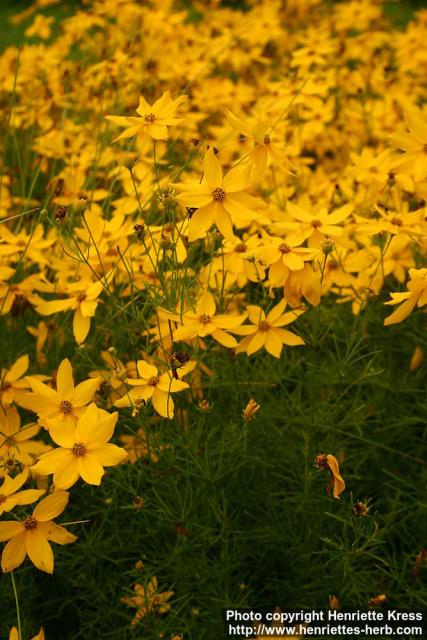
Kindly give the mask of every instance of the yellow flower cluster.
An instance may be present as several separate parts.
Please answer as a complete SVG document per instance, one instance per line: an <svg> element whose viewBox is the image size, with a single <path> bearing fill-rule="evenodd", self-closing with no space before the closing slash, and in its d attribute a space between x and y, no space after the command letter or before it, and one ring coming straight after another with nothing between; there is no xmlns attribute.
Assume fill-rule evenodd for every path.
<svg viewBox="0 0 427 640"><path fill-rule="evenodd" d="M427 304L427 209L427 11L420 11L405 32L392 31L382 15L380 0L360 0L332 4L314 0L248 0L249 11L231 10L216 0L194 0L190 9L170 0L96 0L56 26L52 18L33 13L55 0L38 0L13 20L35 17L25 34L41 42L6 49L0 56L0 118L8 124L6 141L1 142L0 191L0 313L9 331L23 310L31 310L38 366L44 367L52 340L60 346L69 327L78 346L98 337L106 368L75 386L70 361L62 359L54 382L46 375L26 375L30 363L27 355L1 370L0 387L0 514L34 502L46 491L51 491L24 521L0 521L0 541L9 540L2 557L2 571L11 571L28 556L39 569L53 572L53 556L49 541L66 545L76 537L52 521L66 508L70 489L79 479L99 486L106 467L147 456L157 459L142 430L137 437L121 436L124 449L111 443L119 413L108 410L130 407L134 416L149 403L162 419L174 417L172 394L190 388L201 404L201 372L209 375L199 357L206 349L227 348L239 358L263 351L278 359L288 347L304 345L303 337L285 328L327 296L361 314L382 293L388 305L399 305L383 323L396 324ZM124 332L137 323L145 346L132 361L119 361L100 318L103 308L110 307ZM158 588L154 577L146 588L138 584L125 603L138 608L135 622L145 615ZM321 454L316 463L330 471L332 493L337 499L345 486L335 457ZM38 421L21 427L18 406L35 413ZM109 390L105 409L98 406L95 396L102 383ZM167 611L172 591L157 595L158 610ZM42 427L50 440L33 440ZM244 417L248 421L259 409L254 407ZM52 474L53 484L39 484ZM7 162L12 147L16 162Z"/></svg>

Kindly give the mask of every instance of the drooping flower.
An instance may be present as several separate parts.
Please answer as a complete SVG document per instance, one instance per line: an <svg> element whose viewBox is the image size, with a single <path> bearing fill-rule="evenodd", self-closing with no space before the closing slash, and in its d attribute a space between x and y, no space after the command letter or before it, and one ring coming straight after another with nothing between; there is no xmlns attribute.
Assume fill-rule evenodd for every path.
<svg viewBox="0 0 427 640"><path fill-rule="evenodd" d="M35 474L42 475L54 474L53 478L55 489L69 489L80 477L89 484L100 485L105 467L117 465L127 457L127 451L109 442L113 435L118 416L117 412L111 414L99 408L92 402L80 416L75 426L63 431L51 433L52 438L59 447L41 455L38 462L31 469Z"/></svg>
<svg viewBox="0 0 427 640"><path fill-rule="evenodd" d="M37 568L48 573L52 574L54 569L54 557L49 541L62 545L74 542L77 538L63 527L54 523L53 519L62 513L69 501L69 494L64 491L56 491L42 500L35 508L31 516L22 521L6 521L0 522L0 541L9 541L3 550L1 564L2 572L9 572L21 565L27 555Z"/></svg>
<svg viewBox="0 0 427 640"><path fill-rule="evenodd" d="M315 459L315 466L322 470L326 468L329 472L330 478L327 488L328 495L333 492L333 497L340 500L340 494L346 489L346 485L340 473L339 464L337 458L330 454L318 454Z"/></svg>

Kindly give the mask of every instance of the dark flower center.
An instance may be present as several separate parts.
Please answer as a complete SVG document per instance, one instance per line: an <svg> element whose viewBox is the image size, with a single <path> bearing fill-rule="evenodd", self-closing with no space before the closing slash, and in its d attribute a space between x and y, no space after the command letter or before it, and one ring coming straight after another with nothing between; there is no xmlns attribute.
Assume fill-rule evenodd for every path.
<svg viewBox="0 0 427 640"><path fill-rule="evenodd" d="M78 456L76 457L81 457L85 456L87 452L87 448L86 447L83 443L79 442L78 443L74 443L72 450L73 455Z"/></svg>
<svg viewBox="0 0 427 640"><path fill-rule="evenodd" d="M60 408L63 413L66 414L66 415L71 413L72 411L72 403L67 400L62 400L60 404Z"/></svg>
<svg viewBox="0 0 427 640"><path fill-rule="evenodd" d="M213 190L212 195L213 199L218 202L223 202L226 196L226 195L225 191L221 188L218 187Z"/></svg>

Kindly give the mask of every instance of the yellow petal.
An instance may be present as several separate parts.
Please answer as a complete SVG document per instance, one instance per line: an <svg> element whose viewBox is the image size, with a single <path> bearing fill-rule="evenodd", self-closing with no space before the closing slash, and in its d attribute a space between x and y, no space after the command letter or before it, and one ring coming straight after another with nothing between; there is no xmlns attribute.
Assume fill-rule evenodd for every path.
<svg viewBox="0 0 427 640"><path fill-rule="evenodd" d="M74 407L81 407L91 402L101 383L101 377L96 377L84 381L76 386L72 394L69 398Z"/></svg>
<svg viewBox="0 0 427 640"><path fill-rule="evenodd" d="M6 521L4 522L0 522L0 541L5 541L18 535L24 530L24 526L22 522L14 521Z"/></svg>
<svg viewBox="0 0 427 640"><path fill-rule="evenodd" d="M212 145L206 153L204 157L203 164L204 175L203 178L213 190L214 188L221 187L222 183L222 169L219 161L215 154Z"/></svg>
<svg viewBox="0 0 427 640"><path fill-rule="evenodd" d="M64 398L68 398L69 394L73 391L74 387L74 383L71 363L66 357L61 363L58 368L57 375L57 390L60 395Z"/></svg>
<svg viewBox="0 0 427 640"><path fill-rule="evenodd" d="M20 534L11 539L5 547L3 551L1 565L3 572L9 572L21 565L26 556L26 530L23 530Z"/></svg>
<svg viewBox="0 0 427 640"><path fill-rule="evenodd" d="M46 538L38 528L27 531L25 543L26 543L26 551L30 559L37 568L52 575L54 567L54 559L52 550Z"/></svg>
<svg viewBox="0 0 427 640"><path fill-rule="evenodd" d="M9 382L14 382L23 376L27 370L29 365L29 355L24 355L17 359L8 372L5 377L5 380Z"/></svg>
<svg viewBox="0 0 427 640"><path fill-rule="evenodd" d="M95 456L89 453L84 456L78 457L77 460L77 467L80 474L83 480L89 484L96 485L100 485L102 477L104 474L104 469L98 461Z"/></svg>
<svg viewBox="0 0 427 640"><path fill-rule="evenodd" d="M172 399L169 394L160 390L156 388L151 398L152 403L154 408L158 414L165 418L173 419L174 411L174 404Z"/></svg>
<svg viewBox="0 0 427 640"><path fill-rule="evenodd" d="M63 527L52 522L39 522L38 527L42 533L47 539L52 541L58 544L63 545L71 543L78 539L77 537L69 532Z"/></svg>
<svg viewBox="0 0 427 640"><path fill-rule="evenodd" d="M77 343L79 344L83 343L89 333L91 320L90 321L90 317L83 316L81 312L80 308L77 308L74 314L73 321L73 332Z"/></svg>
<svg viewBox="0 0 427 640"><path fill-rule="evenodd" d="M96 449L91 449L90 454L94 456L102 466L114 466L120 463L127 458L127 454L126 450L115 445L110 443L108 443Z"/></svg>
<svg viewBox="0 0 427 640"><path fill-rule="evenodd" d="M69 493L65 491L56 491L45 498L36 506L33 513L33 517L43 522L51 520L55 518L63 512L69 500Z"/></svg>
<svg viewBox="0 0 427 640"><path fill-rule="evenodd" d="M211 317L215 314L216 306L215 301L213 295L209 292L204 292L199 299L196 306L196 312L198 316L202 315L206 315Z"/></svg>
<svg viewBox="0 0 427 640"><path fill-rule="evenodd" d="M327 463L330 470L333 476L334 481L333 488L333 494L336 499L339 499L339 495L344 491L346 486L344 481L340 474L339 465L338 460L334 456L329 454L327 457Z"/></svg>

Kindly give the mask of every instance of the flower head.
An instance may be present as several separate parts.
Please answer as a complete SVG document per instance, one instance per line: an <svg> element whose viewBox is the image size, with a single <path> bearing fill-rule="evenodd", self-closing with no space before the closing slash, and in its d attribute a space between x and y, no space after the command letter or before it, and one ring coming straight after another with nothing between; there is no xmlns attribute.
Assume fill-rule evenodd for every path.
<svg viewBox="0 0 427 640"><path fill-rule="evenodd" d="M93 402L80 416L75 426L61 432L57 430L51 435L53 440L60 446L40 456L39 461L31 468L34 473L41 475L54 474L53 480L56 489L69 489L80 477L89 484L100 485L105 467L117 465L128 456L125 450L109 442L113 435L118 416L117 412L112 414L100 409Z"/></svg>
<svg viewBox="0 0 427 640"><path fill-rule="evenodd" d="M60 515L67 505L70 495L64 491L56 491L42 500L36 507L31 515L22 521L6 521L0 522L0 541L9 541L3 550L1 564L2 572L9 572L21 565L27 555L37 568L52 575L54 567L54 557L49 541L62 545L74 542L77 538L63 527L54 523L53 519Z"/></svg>

